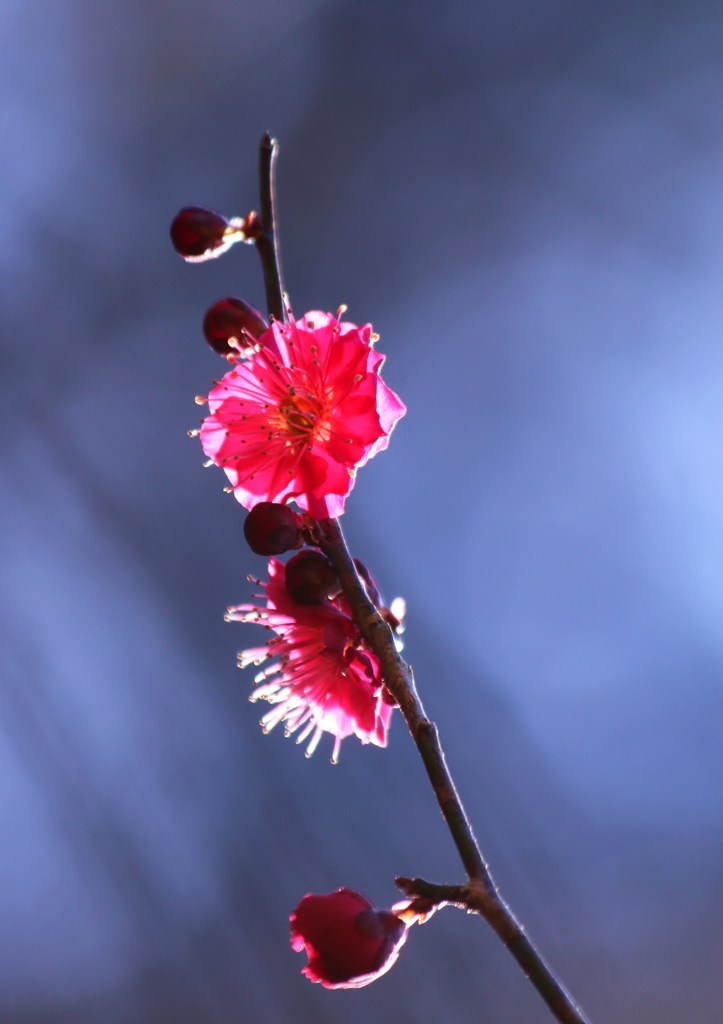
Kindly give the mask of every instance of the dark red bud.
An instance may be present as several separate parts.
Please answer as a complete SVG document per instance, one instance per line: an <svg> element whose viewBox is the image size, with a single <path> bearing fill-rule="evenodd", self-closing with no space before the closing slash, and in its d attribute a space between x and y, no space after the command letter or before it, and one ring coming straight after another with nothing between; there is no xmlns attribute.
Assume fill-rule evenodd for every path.
<svg viewBox="0 0 723 1024"><path fill-rule="evenodd" d="M297 603L305 605L319 605L338 594L340 589L338 578L330 562L325 555L317 551L308 549L292 557L286 565L285 578L287 591Z"/></svg>
<svg viewBox="0 0 723 1024"><path fill-rule="evenodd" d="M220 254L235 240L239 240L238 231L242 222L235 220L231 221L206 207L184 207L176 216L171 225L170 232L173 245L177 252L187 261L198 262Z"/></svg>
<svg viewBox="0 0 723 1024"><path fill-rule="evenodd" d="M268 329L268 325L260 313L245 301L235 297L228 297L218 301L206 312L203 323L203 331L208 344L220 355L238 354L250 349L251 344ZM237 346L229 343L232 338L237 342Z"/></svg>
<svg viewBox="0 0 723 1024"><path fill-rule="evenodd" d="M249 512L244 522L244 536L252 551L260 555L274 555L302 547L304 542L304 530L303 521L299 515L286 505L268 502L263 502L254 506Z"/></svg>

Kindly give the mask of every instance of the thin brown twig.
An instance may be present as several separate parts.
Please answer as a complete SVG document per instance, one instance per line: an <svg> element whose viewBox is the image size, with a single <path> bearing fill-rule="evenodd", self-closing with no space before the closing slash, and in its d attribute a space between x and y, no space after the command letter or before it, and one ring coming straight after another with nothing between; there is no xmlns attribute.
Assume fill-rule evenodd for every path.
<svg viewBox="0 0 723 1024"><path fill-rule="evenodd" d="M419 879L398 878L399 887L409 896L417 896L460 906L483 917L507 947L560 1024L591 1024L588 1019L547 963L500 894L483 857L448 768L435 725L427 717L416 690L412 671L397 651L391 629L369 598L349 552L338 520L322 520L317 525L317 542L333 565L362 637L379 659L385 684L398 704L421 757L441 811L467 874L468 882L457 886L442 886ZM277 144L268 134L262 138L260 154L262 234L256 241L263 268L270 315L282 321L286 317L283 283L278 255L275 214L274 173Z"/></svg>

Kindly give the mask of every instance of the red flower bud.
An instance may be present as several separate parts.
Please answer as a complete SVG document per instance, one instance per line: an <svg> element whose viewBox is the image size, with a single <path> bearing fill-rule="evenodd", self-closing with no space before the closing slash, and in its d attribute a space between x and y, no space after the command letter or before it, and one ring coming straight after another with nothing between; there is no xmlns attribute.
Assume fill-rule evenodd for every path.
<svg viewBox="0 0 723 1024"><path fill-rule="evenodd" d="M252 351L253 341L259 337L268 329L268 325L260 313L243 300L235 297L228 297L218 301L206 312L203 323L203 332L208 343L215 351L224 356ZM231 340L236 341L235 345L230 344Z"/></svg>
<svg viewBox="0 0 723 1024"><path fill-rule="evenodd" d="M200 262L220 255L236 242L246 240L246 235L244 231L245 221L240 218L227 218L207 208L194 206L183 208L176 216L171 225L170 231L172 243L177 252L189 262Z"/></svg>
<svg viewBox="0 0 723 1024"><path fill-rule="evenodd" d="M280 554L290 550L301 548L304 543L304 528L302 518L286 505L267 502L260 502L249 512L244 522L244 536L252 551L260 555L269 555Z"/></svg>
<svg viewBox="0 0 723 1024"><path fill-rule="evenodd" d="M340 589L338 578L328 558L316 550L308 549L292 557L286 565L285 580L286 589L295 602L304 605L322 605L326 600L336 596Z"/></svg>
<svg viewBox="0 0 723 1024"><path fill-rule="evenodd" d="M407 936L407 925L390 911L376 909L364 896L350 889L344 888L326 895L306 895L290 917L292 948L298 952L305 951L310 961L302 971L312 982L320 982L326 988L359 988L373 982L392 967Z"/></svg>

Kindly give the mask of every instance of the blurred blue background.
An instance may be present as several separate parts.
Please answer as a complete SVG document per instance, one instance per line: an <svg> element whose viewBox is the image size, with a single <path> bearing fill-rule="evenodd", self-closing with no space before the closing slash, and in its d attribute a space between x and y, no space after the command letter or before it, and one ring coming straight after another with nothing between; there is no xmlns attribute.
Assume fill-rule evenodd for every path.
<svg viewBox="0 0 723 1024"><path fill-rule="evenodd" d="M388 450L361 473L344 521L354 552L370 564L387 596L408 598L407 652L498 883L597 1024L719 1024L723 1017L723 801L721 797L723 685L723 303L723 10L718 0L434 3L195 0L6 0L0 8L2 308L0 811L0 1020L5 1024L225 1024L254 1021L536 1024L549 1019L544 1007L483 923L449 910L412 934L397 967L376 986L333 994L306 982L288 942L288 914L304 893L350 885L389 906L395 873L455 882L460 872L411 743L397 719L386 752L346 741L335 769L327 741L310 761L278 731L263 738L234 654L254 636L221 620L226 605L247 599L246 573L264 570L242 543L242 512L186 433L200 415L192 400L223 368L199 333L204 309L228 293L263 304L262 278L252 249L192 268L172 254L167 228L178 207L195 202L242 215L257 204L257 142L266 128L280 137L280 230L287 282L296 311L349 304L349 319L375 324L388 360L385 376L410 407Z"/></svg>

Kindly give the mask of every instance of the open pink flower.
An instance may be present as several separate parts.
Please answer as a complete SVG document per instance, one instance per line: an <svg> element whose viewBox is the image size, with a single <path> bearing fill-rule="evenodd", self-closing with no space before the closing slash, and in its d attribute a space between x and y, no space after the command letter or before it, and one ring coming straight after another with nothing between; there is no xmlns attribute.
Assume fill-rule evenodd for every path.
<svg viewBox="0 0 723 1024"><path fill-rule="evenodd" d="M398 958L399 950L406 940L408 928L402 920L390 911L375 909L369 900L347 887L326 895L308 894L290 915L291 941L293 949L298 952L305 951L309 959L302 971L311 981L319 982L326 988L359 988L371 983L388 971Z"/></svg>
<svg viewBox="0 0 723 1024"><path fill-rule="evenodd" d="M407 409L395 393L381 380L380 371L385 358L372 349L373 337L370 324L359 327L322 312L311 312L286 324L275 323L259 337L255 352L247 362L238 362L211 391L208 398L210 412L199 431L203 448L210 460L224 469L237 499L248 509L262 501L284 502L291 499L317 519L341 515L358 468L387 446L392 429Z"/></svg>
<svg viewBox="0 0 723 1024"><path fill-rule="evenodd" d="M227 619L262 624L276 635L263 647L244 650L239 656L240 667L276 659L254 678L257 685L251 700L264 699L274 706L260 720L266 732L282 721L288 736L298 732L297 742L302 744L308 737L307 756L311 756L325 731L336 737L331 760L337 762L342 739L356 735L363 742L385 747L392 708L386 699L379 663L374 654L366 649L342 597L316 605L297 604L285 589L285 564L272 557L269 563L269 582L262 585L266 594L266 605L245 604L228 609Z"/></svg>

